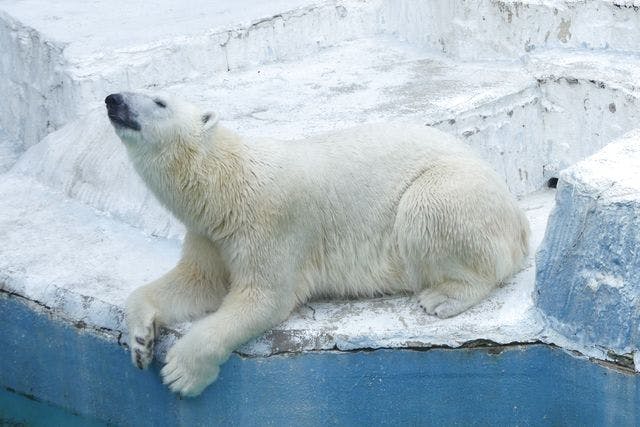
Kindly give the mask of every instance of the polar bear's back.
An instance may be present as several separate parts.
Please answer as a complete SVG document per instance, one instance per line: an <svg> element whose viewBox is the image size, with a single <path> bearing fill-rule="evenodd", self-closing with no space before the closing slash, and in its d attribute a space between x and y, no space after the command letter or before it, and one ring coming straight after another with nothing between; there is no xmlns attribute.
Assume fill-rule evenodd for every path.
<svg viewBox="0 0 640 427"><path fill-rule="evenodd" d="M450 135L431 127L397 123L391 124L369 124L317 135L304 139L291 142L298 144L303 151L310 149L322 152L329 156L339 157L345 160L364 160L369 159L377 164L381 162L388 163L400 162L405 165L414 161L423 162L427 159L452 154L463 156L475 156L469 147Z"/></svg>
<svg viewBox="0 0 640 427"><path fill-rule="evenodd" d="M256 158L260 159L269 174L275 174L278 184L302 191L320 191L319 197L327 196L327 192L340 194L351 202L361 201L370 207L397 199L410 183L426 171L444 162L459 170L471 169L506 188L501 180L469 147L450 135L430 127L396 123L392 124L372 124L316 135L306 139L286 141L272 140L257 141L250 145ZM449 178L456 180L455 173Z"/></svg>
<svg viewBox="0 0 640 427"><path fill-rule="evenodd" d="M301 253L315 254L305 261L325 266L311 269L309 283L324 283L321 287L330 294L375 293L374 289L392 292L407 288L412 281L396 275L410 262L424 263L413 255L433 253L433 242L425 233L431 228L460 230L455 234L477 236L481 230L475 230L484 222L475 220L475 216L500 218L499 224L509 224L503 229L519 233L522 222L517 206L501 178L467 146L456 139L433 128L395 124L363 126L319 135L296 141L263 140L248 144L254 156L260 158L270 186L268 201L280 200L270 210L280 212L287 218L282 221L296 237L296 243L308 248ZM496 236L486 236L501 243L506 238L499 229ZM451 254L442 252L438 258L449 259ZM510 263L503 270L510 272L515 267ZM434 220L439 223L434 226L426 223ZM477 212L480 205L486 212ZM331 290L332 284L342 284ZM355 260L369 260L361 264ZM510 247L499 254L510 252Z"/></svg>
<svg viewBox="0 0 640 427"><path fill-rule="evenodd" d="M268 163L278 165L282 163L286 164L287 173L312 171L313 175L337 178L344 173L353 178L362 175L369 179L374 174L397 179L403 176L411 177L414 168L423 169L430 164L451 156L467 159L478 159L473 151L454 137L430 127L395 123L397 124L371 124L315 135L304 139L283 141L279 140L262 140L252 144L257 156Z"/></svg>

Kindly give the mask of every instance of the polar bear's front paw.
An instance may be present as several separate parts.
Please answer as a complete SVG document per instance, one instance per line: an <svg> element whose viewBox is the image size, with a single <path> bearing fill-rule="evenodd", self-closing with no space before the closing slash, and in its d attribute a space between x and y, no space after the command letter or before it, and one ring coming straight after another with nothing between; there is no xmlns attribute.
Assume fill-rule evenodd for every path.
<svg viewBox="0 0 640 427"><path fill-rule="evenodd" d="M150 325L146 326L130 327L129 334L130 332L129 344L133 364L140 369L146 369L152 360L156 333L156 326L154 321Z"/></svg>
<svg viewBox="0 0 640 427"><path fill-rule="evenodd" d="M171 390L184 396L191 397L199 395L206 387L217 379L219 371L219 365L214 358L204 355L201 348L193 348L183 342L184 338L170 349L167 355L166 364L161 371L163 381Z"/></svg>

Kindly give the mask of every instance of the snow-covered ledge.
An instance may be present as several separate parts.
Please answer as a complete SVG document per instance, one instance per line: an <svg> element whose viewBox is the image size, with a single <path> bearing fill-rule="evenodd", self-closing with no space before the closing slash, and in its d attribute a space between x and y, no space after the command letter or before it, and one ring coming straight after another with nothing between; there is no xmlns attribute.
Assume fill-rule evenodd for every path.
<svg viewBox="0 0 640 427"><path fill-rule="evenodd" d="M123 320L123 301L133 289L161 275L178 261L180 240L151 237L136 229L79 202L68 198L33 180L7 173L0 183L0 197L3 201L3 208L0 212L0 227L3 243L0 247L0 284L2 291L36 302L57 316L83 328L112 332L121 344L126 330ZM531 257L527 267L510 283L495 292L489 299L465 313L451 319L441 320L426 314L414 298L407 296L392 296L380 299L334 302L312 302L302 307L285 322L266 334L239 349L242 354L263 356L280 353L333 349L347 350L406 347L410 348L440 346L458 347L479 340L505 344L516 342L534 342L539 340L542 326L533 305L534 266ZM532 224L534 248L540 242L553 201L553 191L548 190L528 196L521 201ZM159 345L159 357L182 328L178 327L175 333L169 331L165 345Z"/></svg>
<svg viewBox="0 0 640 427"><path fill-rule="evenodd" d="M559 342L568 347L577 348L596 357L616 359L620 362L633 358L637 370L640 364L640 218L640 131L635 129L592 156L563 171L558 184L556 206L550 218L546 236L537 257L537 303L551 327L562 335Z"/></svg>

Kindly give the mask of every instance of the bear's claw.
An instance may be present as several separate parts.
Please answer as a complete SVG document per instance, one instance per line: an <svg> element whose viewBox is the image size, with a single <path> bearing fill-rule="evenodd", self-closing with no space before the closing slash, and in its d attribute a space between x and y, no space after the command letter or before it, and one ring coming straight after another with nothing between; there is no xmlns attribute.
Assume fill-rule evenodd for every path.
<svg viewBox="0 0 640 427"><path fill-rule="evenodd" d="M133 364L140 369L146 369L152 360L153 358L153 351L155 340L155 321L152 325L145 328L143 333L139 333L141 330L132 331L132 337L130 340L130 345L132 360Z"/></svg>

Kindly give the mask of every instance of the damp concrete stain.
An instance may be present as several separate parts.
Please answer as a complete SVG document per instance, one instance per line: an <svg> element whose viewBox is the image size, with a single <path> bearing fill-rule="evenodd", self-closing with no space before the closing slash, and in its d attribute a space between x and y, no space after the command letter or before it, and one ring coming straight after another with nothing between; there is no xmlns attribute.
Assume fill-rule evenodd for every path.
<svg viewBox="0 0 640 427"><path fill-rule="evenodd" d="M568 42L572 35L570 31L571 23L571 19L567 19L561 18L561 21L558 27L558 32L557 37L561 42L566 43Z"/></svg>

